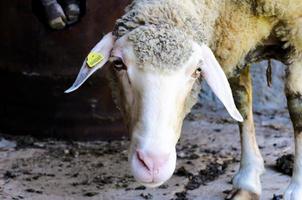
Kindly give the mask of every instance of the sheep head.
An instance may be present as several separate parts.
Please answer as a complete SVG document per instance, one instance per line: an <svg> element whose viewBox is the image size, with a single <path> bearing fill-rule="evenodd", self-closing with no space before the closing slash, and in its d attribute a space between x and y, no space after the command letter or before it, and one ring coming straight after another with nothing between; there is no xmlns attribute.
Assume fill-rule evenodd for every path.
<svg viewBox="0 0 302 200"><path fill-rule="evenodd" d="M111 84L116 102L120 109L131 134L131 144L129 154L129 159L134 177L141 183L147 186L154 187L163 183L171 177L175 168L176 160L176 152L175 147L179 138L184 117L196 101L201 79L205 79L209 85L234 119L242 122L242 117L235 106L230 87L225 75L210 49L206 45L198 43L177 29L164 27L142 26L126 34L118 39L109 32L91 51L101 54L104 59L91 69L87 64L87 59L85 60L78 76L72 87L65 92L70 92L77 89L85 80L108 61L113 62L114 66L110 69L111 79Z"/></svg>

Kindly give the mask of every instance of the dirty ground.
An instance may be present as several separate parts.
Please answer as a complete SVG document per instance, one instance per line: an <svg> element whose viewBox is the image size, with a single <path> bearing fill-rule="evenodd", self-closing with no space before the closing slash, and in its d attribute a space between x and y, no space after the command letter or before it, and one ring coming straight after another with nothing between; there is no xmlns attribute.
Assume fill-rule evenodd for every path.
<svg viewBox="0 0 302 200"><path fill-rule="evenodd" d="M7 200L128 200L142 200L146 199L165 200L222 200L232 187L230 183L232 177L239 167L240 151L239 134L237 124L223 111L219 111L219 118L217 113L208 110L204 116L205 110L196 105L194 110L187 118L184 123L182 137L177 146L178 158L175 174L168 182L156 189L149 189L136 183L131 175L127 161L127 149L129 145L129 140L106 142L99 141L87 142L57 141L52 139L40 140L28 137L7 137L0 139L0 200ZM266 111L262 113L255 113L255 118L258 143L265 160L266 172L262 177L263 191L262 200L280 199L281 195L286 188L290 180L289 176L282 173L283 168L285 174L291 173L291 169L285 166L290 166L292 161L290 156L286 156L278 160L278 167L275 161L282 156L293 152L293 143L292 130L287 111Z"/></svg>

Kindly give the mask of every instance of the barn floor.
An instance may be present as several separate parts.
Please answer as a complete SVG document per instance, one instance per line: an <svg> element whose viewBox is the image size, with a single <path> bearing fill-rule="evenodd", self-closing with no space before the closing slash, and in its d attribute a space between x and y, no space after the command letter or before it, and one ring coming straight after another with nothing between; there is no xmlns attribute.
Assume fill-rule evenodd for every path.
<svg viewBox="0 0 302 200"><path fill-rule="evenodd" d="M110 142L69 142L50 140L38 140L28 137L15 137L14 141L10 139L0 141L0 199L5 200L64 200L116 200L165 199L214 200L220 200L225 198L226 194L232 187L230 182L234 172L238 169L240 154L239 135L237 126L226 113L219 111L219 118L213 111L205 116L201 115L198 108L188 116L184 124L182 136L177 148L178 152L178 160L175 174L166 184L156 189L146 189L135 182L131 176L127 161L127 148L129 143L127 140ZM282 194L289 182L290 178L276 171L275 167L276 159L282 155L292 152L292 130L286 110L277 112L263 112L264 114L256 113L255 117L258 142L265 160L267 171L262 178L263 186L263 200L272 199L274 194L278 195Z"/></svg>

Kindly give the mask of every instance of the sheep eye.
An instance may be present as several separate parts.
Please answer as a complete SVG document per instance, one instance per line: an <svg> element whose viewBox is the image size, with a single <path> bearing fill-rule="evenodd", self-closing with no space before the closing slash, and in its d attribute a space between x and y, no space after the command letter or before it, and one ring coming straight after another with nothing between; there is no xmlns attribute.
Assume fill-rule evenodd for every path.
<svg viewBox="0 0 302 200"><path fill-rule="evenodd" d="M202 70L199 66L194 72L192 75L193 78L199 78L200 77L202 73Z"/></svg>
<svg viewBox="0 0 302 200"><path fill-rule="evenodd" d="M114 65L114 69L118 71L125 70L127 70L127 68L125 64L123 63L122 59L118 58L112 58L111 61Z"/></svg>

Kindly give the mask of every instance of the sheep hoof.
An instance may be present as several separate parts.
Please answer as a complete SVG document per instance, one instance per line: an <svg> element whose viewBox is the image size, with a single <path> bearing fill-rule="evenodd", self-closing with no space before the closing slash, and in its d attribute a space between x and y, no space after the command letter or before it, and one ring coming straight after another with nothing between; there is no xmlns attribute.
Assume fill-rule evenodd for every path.
<svg viewBox="0 0 302 200"><path fill-rule="evenodd" d="M59 4L55 3L54 3L45 7L46 13L48 20L48 22L51 28L59 30L59 29L63 29L66 25L65 20L66 22L66 17L62 8Z"/></svg>
<svg viewBox="0 0 302 200"><path fill-rule="evenodd" d="M62 18L61 17L57 17L59 18L56 18L52 20L49 21L49 24L52 29L54 29L58 30L63 29L66 25Z"/></svg>
<svg viewBox="0 0 302 200"><path fill-rule="evenodd" d="M233 189L228 195L225 199L226 200L260 200L260 198L258 194L254 193L241 189Z"/></svg>
<svg viewBox="0 0 302 200"><path fill-rule="evenodd" d="M71 4L67 5L66 9L65 7L65 12L68 19L68 24L72 24L78 21L80 14L80 10L79 5L78 5L74 3L75 4Z"/></svg>

